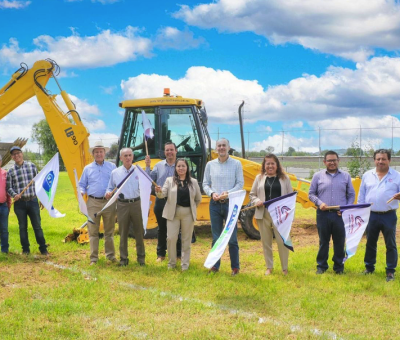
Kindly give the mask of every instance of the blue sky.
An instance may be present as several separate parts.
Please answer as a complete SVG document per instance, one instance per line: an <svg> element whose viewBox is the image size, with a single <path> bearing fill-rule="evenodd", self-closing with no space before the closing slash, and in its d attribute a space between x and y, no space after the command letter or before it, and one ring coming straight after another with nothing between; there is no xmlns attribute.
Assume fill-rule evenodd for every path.
<svg viewBox="0 0 400 340"><path fill-rule="evenodd" d="M345 148L358 138L362 126L362 146L391 147L393 130L394 149L400 149L400 124L399 120L400 94L400 34L400 7L396 1L372 0L310 0L306 1L272 0L216 0L202 3L186 0L176 3L167 1L81 0L26 1L0 0L0 85L6 83L21 61L31 66L38 59L53 58L61 67L60 84L72 97L91 134L90 141L101 139L107 144L117 141L123 117L118 105L121 100L146 97L161 96L164 87L170 87L173 94L204 99L209 116L209 130L214 141L220 135L229 138L234 149L240 149L239 127L237 117L238 106L244 100L245 134L246 148L257 151L272 145L278 153L282 148L282 130L284 130L284 151L290 146L303 151L318 151L318 129L321 129L321 148ZM34 98L0 121L0 139L9 142L16 137L30 137L31 126L45 116ZM28 147L35 150L37 146L31 142ZM54 84L48 86L56 92Z"/></svg>

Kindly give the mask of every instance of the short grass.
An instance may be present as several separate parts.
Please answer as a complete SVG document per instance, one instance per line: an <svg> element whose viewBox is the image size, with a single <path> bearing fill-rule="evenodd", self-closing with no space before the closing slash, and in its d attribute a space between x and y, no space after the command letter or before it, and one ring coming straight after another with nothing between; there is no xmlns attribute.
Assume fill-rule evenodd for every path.
<svg viewBox="0 0 400 340"><path fill-rule="evenodd" d="M192 248L191 266L188 272L168 271L165 263L156 264L156 240L146 240L146 268L135 263L135 240L129 241L131 263L124 269L105 261L103 253L97 267L89 267L89 246L60 242L73 228L82 224L85 219L77 212L77 204L66 175L62 173L55 207L68 215L62 219L49 219L47 212L42 212L42 224L51 255L48 260L40 256L31 228L30 235L32 255L27 257L20 254L18 230L15 214L10 215L11 255L0 255L0 339L340 339L400 339L400 281L385 283L385 251L382 239L379 244L377 269L374 275L362 276L365 240L362 241L357 254L346 263L346 275L335 276L330 269L325 275L315 276L315 260L318 244L314 221L315 211L298 209L293 235L295 253L290 254L288 276L281 275L279 259L275 248L275 271L270 277L264 276L265 268L260 241L248 240L243 232L239 230L241 274L231 278L227 251L224 256L221 271L209 276L203 264L210 247L211 235L208 225L197 228L197 241ZM118 249L119 236L115 236L115 243Z"/></svg>

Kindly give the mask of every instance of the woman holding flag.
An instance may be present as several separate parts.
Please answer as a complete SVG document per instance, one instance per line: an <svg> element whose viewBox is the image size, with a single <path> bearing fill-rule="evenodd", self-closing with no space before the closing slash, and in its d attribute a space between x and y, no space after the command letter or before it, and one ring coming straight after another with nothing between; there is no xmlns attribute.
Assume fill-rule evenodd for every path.
<svg viewBox="0 0 400 340"><path fill-rule="evenodd" d="M277 242L283 274L287 276L288 270L288 263L289 249L285 247L283 240L272 221L269 211L264 206L264 202L293 192L292 186L288 177L284 172L278 158L273 154L267 154L264 159L261 168L261 173L256 176L249 196L252 204L256 206L255 215L260 232L264 255L267 269L265 275L270 275L273 271L273 261L272 242L274 233Z"/></svg>
<svg viewBox="0 0 400 340"><path fill-rule="evenodd" d="M188 163L186 159L180 158L176 160L175 167L174 176L167 178L162 188L158 185L155 189L158 198L163 198L167 197L167 201L164 208L162 217L167 219L167 248L169 260L168 264L168 268L175 268L177 260L176 247L179 231L181 228L182 242L182 250L181 265L182 271L188 270L189 265L192 235L197 213L197 207L200 203L202 198L200 188L196 179L191 178Z"/></svg>

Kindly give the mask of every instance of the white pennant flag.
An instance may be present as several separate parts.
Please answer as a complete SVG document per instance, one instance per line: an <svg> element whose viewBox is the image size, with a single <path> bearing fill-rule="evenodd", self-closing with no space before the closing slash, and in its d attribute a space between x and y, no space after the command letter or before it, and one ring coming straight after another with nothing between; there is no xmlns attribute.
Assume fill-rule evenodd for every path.
<svg viewBox="0 0 400 340"><path fill-rule="evenodd" d="M264 202L265 207L267 208L271 217L272 221L279 233L283 240L284 244L289 250L294 251L290 235L291 228L294 217L296 204L297 191L289 194L278 197L268 201Z"/></svg>
<svg viewBox="0 0 400 340"><path fill-rule="evenodd" d="M138 164L136 167L138 171L137 172L136 176L138 176L141 202L141 206L142 216L143 222L144 234L146 234L148 220L150 204L150 199L152 183L152 179L146 173Z"/></svg>
<svg viewBox="0 0 400 340"><path fill-rule="evenodd" d="M78 178L77 174L76 169L74 169L75 179L75 185L77 193L78 202L81 213L87 217L88 221L94 224L94 222L91 218L88 213L87 206L82 196L80 191Z"/></svg>
<svg viewBox="0 0 400 340"><path fill-rule="evenodd" d="M96 212L95 217L100 214L117 200L118 197L123 188L128 181L130 177L131 177L135 170L135 168L128 173L128 175L117 185L118 190L116 190L112 197L108 200L107 204L97 213Z"/></svg>
<svg viewBox="0 0 400 340"><path fill-rule="evenodd" d="M154 134L153 129L149 120L144 110L141 111L142 117L142 122L144 133L146 140L148 139L152 139L154 136Z"/></svg>
<svg viewBox="0 0 400 340"><path fill-rule="evenodd" d="M355 205L341 206L340 209L342 212L342 217L344 224L346 235L346 256L343 260L343 263L349 258L355 255L358 245L361 239L368 224L370 215L371 207L370 209L371 204L357 204Z"/></svg>
<svg viewBox="0 0 400 340"><path fill-rule="evenodd" d="M224 252L232 234L237 222L242 205L246 194L246 190L240 190L235 192L229 193L229 207L228 216L226 221L225 226L220 236L212 248L204 264L205 267L209 269L219 260Z"/></svg>
<svg viewBox="0 0 400 340"><path fill-rule="evenodd" d="M53 203L55 195L58 182L59 174L59 164L58 153L56 153L50 161L46 165L33 179L35 183L35 191L38 198L42 204L47 210L50 216L56 218L64 217L66 215L61 213L53 207Z"/></svg>

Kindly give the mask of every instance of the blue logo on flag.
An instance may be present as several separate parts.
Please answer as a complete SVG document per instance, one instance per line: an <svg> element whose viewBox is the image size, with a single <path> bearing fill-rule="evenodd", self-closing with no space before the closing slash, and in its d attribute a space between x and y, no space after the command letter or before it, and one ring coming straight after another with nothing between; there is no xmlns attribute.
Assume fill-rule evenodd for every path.
<svg viewBox="0 0 400 340"><path fill-rule="evenodd" d="M53 171L50 171L45 178L45 179L42 186L46 193L50 201L51 195L51 191L53 184L55 176Z"/></svg>

